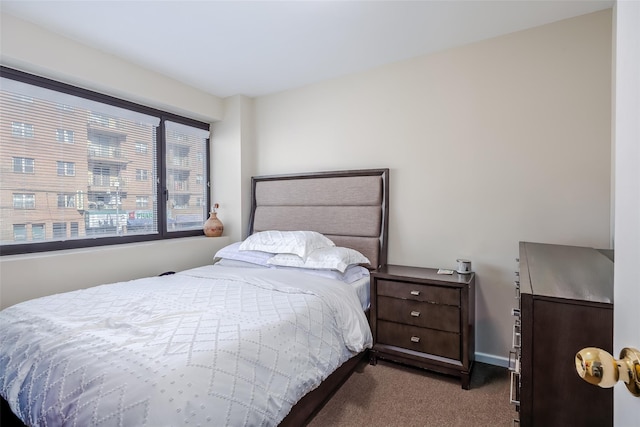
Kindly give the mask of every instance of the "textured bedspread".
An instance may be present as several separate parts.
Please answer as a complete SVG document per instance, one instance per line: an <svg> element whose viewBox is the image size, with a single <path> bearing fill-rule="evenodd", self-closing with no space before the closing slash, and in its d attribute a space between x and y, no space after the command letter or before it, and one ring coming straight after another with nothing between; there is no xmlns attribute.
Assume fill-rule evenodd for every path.
<svg viewBox="0 0 640 427"><path fill-rule="evenodd" d="M288 413L293 405L351 356L371 346L371 333L354 290L346 284L297 272L266 269L243 269L215 266L207 266L168 276L156 277L107 285L41 298L16 305L0 312L0 393L9 403L15 413L28 425L57 426L186 426L191 425L240 426L277 425Z"/></svg>

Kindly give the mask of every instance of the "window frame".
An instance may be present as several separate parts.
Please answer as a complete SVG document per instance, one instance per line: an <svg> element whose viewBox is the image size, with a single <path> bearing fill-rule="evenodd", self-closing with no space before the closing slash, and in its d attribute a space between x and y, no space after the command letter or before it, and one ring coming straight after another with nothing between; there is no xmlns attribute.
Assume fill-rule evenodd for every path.
<svg viewBox="0 0 640 427"><path fill-rule="evenodd" d="M33 241L23 244L0 245L0 256L95 247L180 238L205 235L202 229L186 230L169 230L167 225L166 204L168 195L167 182L167 173L171 165L166 164L167 142L166 144L165 121L171 121L193 127L210 131L210 124L202 121L190 118L133 102L102 93L14 69L4 66L0 66L0 76L6 78L64 93L154 116L160 118L160 123L156 130L156 139L157 143L156 156L154 165L158 168L158 173L154 196L158 199L157 216L158 231L154 234L139 234L103 237L97 238L90 236L83 238L75 238L59 241ZM205 161L206 175L210 177L211 171L210 153L211 145L209 136L205 144ZM210 178L207 178L204 183L206 200L207 212L211 210Z"/></svg>
<svg viewBox="0 0 640 427"><path fill-rule="evenodd" d="M35 174L35 158L24 157L12 156L13 169L13 173L24 174ZM15 161L20 159L19 165L21 170L17 170L16 167L19 163ZM27 170L30 165L31 171Z"/></svg>

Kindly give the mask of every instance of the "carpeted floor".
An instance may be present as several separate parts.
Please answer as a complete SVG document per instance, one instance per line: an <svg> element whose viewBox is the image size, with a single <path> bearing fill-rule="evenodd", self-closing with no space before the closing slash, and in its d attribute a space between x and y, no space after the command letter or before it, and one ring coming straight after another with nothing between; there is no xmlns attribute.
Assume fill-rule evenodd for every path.
<svg viewBox="0 0 640 427"><path fill-rule="evenodd" d="M503 427L511 426L513 419L517 417L514 406L509 403L509 371L505 368L480 363L476 363L473 368L470 390L462 390L459 379L423 370L380 360L376 366L369 365L366 361L362 362L349 378L307 426L312 427L340 426L349 427L365 426L369 427L382 426L388 427L395 426L409 427L428 426Z"/></svg>

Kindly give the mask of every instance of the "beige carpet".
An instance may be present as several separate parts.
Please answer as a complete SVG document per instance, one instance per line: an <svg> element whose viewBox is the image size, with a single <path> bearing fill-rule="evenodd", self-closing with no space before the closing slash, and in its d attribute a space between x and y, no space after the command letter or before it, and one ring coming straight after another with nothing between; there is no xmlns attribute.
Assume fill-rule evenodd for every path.
<svg viewBox="0 0 640 427"><path fill-rule="evenodd" d="M361 363L358 368L326 404L310 423L308 427L343 426L382 426L417 426L474 426L512 426L512 420L516 417L515 407L509 403L509 374L507 369L477 362L472 373L470 390L462 390L459 379L423 370L380 360L376 366L372 366L365 362Z"/></svg>

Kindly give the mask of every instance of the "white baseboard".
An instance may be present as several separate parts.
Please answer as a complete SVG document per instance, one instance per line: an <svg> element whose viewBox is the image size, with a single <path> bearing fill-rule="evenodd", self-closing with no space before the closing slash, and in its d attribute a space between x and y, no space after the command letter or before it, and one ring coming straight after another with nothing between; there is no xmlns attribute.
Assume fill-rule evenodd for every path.
<svg viewBox="0 0 640 427"><path fill-rule="evenodd" d="M509 362L508 357L499 356L483 353L475 352L475 361L492 365L499 366L507 368L509 366Z"/></svg>

